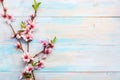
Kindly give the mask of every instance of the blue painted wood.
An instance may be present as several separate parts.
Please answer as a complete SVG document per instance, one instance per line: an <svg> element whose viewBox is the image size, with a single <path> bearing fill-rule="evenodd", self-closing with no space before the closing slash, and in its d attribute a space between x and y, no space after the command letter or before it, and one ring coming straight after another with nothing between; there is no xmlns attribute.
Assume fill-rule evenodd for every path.
<svg viewBox="0 0 120 80"><path fill-rule="evenodd" d="M41 0L42 4L40 9L38 12L38 17L36 23L36 27L35 36L33 42L29 45L33 45L29 48L31 48L31 54L37 52L41 49L41 46L38 41L42 38L47 37L51 38L55 36L59 37L58 38L56 46L52 55L47 59L45 64L46 68L42 69L41 71L37 71L35 72L36 74L37 80L81 80L79 79L86 80L119 80L120 78L120 73L119 75L120 67L120 53L119 55L120 49L120 40L119 36L120 32L119 30L120 26L119 11L119 0L56 0ZM14 80L18 80L21 71L23 70L24 66L22 63L21 58L21 51L17 51L14 46L14 42L17 42L11 38L12 33L9 27L4 23L3 22L2 18L0 16L0 64L1 62L0 69L0 80L10 80L8 79ZM13 2L16 4L12 4L10 0L6 0L7 6L11 9L9 12L15 15L16 20L13 24L15 29L19 29L19 25L22 20L26 20L28 15L29 15L34 11L31 8L32 0L17 0ZM119 16L115 18L113 16ZM0 7L0 12L1 10L1 5ZM26 47L25 44L24 47Z"/></svg>
<svg viewBox="0 0 120 80"><path fill-rule="evenodd" d="M42 2L41 8L38 12L39 16L119 16L119 5L120 1L118 0L108 0L110 1L106 0L56 0L58 1L54 0L38 0ZM17 16L26 16L30 15L33 11L32 9L31 11L31 5L33 2L33 0L16 0L14 3L16 4L8 4L11 3L11 0L6 0L6 4L8 5L11 10L10 11L11 13ZM19 6L19 10L18 8ZM29 11L30 13L28 13Z"/></svg>

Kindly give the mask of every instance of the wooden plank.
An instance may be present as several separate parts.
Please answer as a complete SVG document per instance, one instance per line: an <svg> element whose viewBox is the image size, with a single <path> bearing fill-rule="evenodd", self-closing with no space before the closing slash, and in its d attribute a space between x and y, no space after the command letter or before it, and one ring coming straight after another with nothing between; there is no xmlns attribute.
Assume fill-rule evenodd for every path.
<svg viewBox="0 0 120 80"><path fill-rule="evenodd" d="M120 69L120 64L119 60L120 53L119 55L120 49L119 50L120 46L119 30L120 22L119 24L120 19L118 18L38 18L37 26L37 30L35 34L35 40L31 43L34 45L30 48L32 48L31 53L37 52L41 48L39 42L38 44L38 39L43 37L46 36L53 37L55 34L58 38L58 41L56 45L56 47L52 56L47 60L46 64L46 68L41 71L55 71L59 72L64 71L69 71L67 72L73 71L77 72L82 71L119 71ZM1 28L0 37L1 38L0 43L0 52L1 58L0 56L0 61L3 65L0 66L0 71L19 71L23 69L21 62L20 56L22 55L20 51L16 52L14 48L14 44L15 40L10 39L11 34L10 36L11 31L9 29L7 25L1 23L1 26L5 26ZM20 21L18 21L14 23L15 26L19 25ZM17 20L26 19L24 18L17 18ZM18 26L14 28L18 29ZM15 61L17 62L13 62L13 58ZM62 56L62 61L61 59Z"/></svg>
<svg viewBox="0 0 120 80"><path fill-rule="evenodd" d="M48 37L53 38L51 37L56 36L59 38L59 42L60 41L67 39L65 40L74 40L75 42L77 41L76 45L77 44L101 45L118 45L120 44L120 40L119 36L120 32L119 33L120 19L118 18L37 18L37 22L36 26L37 30L35 32L35 40L32 42L38 42L39 39L45 37L45 36ZM7 43L15 41L10 38L12 34L10 28L1 21L3 20L0 20L1 24L0 27L2 27L1 30L0 35L7 35L5 36L0 36L0 42L3 43ZM15 29L19 29L20 22L23 20L26 20L27 17L23 18L23 17L21 18L16 18L16 22L13 23Z"/></svg>
<svg viewBox="0 0 120 80"><path fill-rule="evenodd" d="M38 11L38 15L41 16L66 16L64 17L69 16L120 16L119 4L120 2L119 0L38 0L42 2L42 4L40 10ZM16 4L10 4L11 2L11 0L7 0L6 3L6 4L9 8L10 13L15 15L16 16L26 16L31 15L29 14L33 12L33 10L31 9L31 5L33 2L33 0L17 0L13 2Z"/></svg>
<svg viewBox="0 0 120 80"><path fill-rule="evenodd" d="M100 80L102 80L100 79L105 80L119 80L120 78L120 73L36 73L35 76L36 76L36 80L81 80L79 79L86 80L97 80L95 79ZM9 79L14 80L19 78L19 74L21 73L18 72L1 72L0 75L1 75L0 78L1 80L5 79L3 80L11 80Z"/></svg>
<svg viewBox="0 0 120 80"><path fill-rule="evenodd" d="M103 46L79 45L74 45L71 44L69 45L56 45L56 47L53 53L47 60L45 64L46 66L46 68L42 69L43 73L45 71L65 72L72 72L89 71L120 71L120 61L119 63L120 57L120 53L119 55L120 49L119 51L120 46ZM1 45L0 50L0 52L3 52L0 55L0 63L3 65L0 65L0 71L21 71L23 69L23 65L21 65L22 63L21 58L22 54L18 51L17 51L11 46L14 46L9 44L7 45ZM31 53L34 53L39 51L39 49L36 45L36 44L31 47L31 48L35 48L30 50ZM14 58L15 62L13 60ZM71 45L72 45L73 46L69 46ZM3 53L5 54L2 54Z"/></svg>

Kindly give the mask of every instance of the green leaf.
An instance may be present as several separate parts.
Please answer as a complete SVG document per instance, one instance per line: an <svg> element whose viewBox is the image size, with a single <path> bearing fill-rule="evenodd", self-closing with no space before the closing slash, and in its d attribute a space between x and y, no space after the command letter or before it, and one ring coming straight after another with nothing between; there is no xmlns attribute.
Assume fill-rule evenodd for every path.
<svg viewBox="0 0 120 80"><path fill-rule="evenodd" d="M24 78L31 78L31 74L26 73L24 76Z"/></svg>
<svg viewBox="0 0 120 80"><path fill-rule="evenodd" d="M36 66L38 62L33 62L32 65L35 66Z"/></svg>
<svg viewBox="0 0 120 80"><path fill-rule="evenodd" d="M56 43L57 38L55 36L52 41L51 39L51 43Z"/></svg>
<svg viewBox="0 0 120 80"><path fill-rule="evenodd" d="M18 30L18 32L24 32L26 30Z"/></svg>
<svg viewBox="0 0 120 80"><path fill-rule="evenodd" d="M41 2L38 2L36 6L36 7L38 11L39 5L40 7Z"/></svg>
<svg viewBox="0 0 120 80"><path fill-rule="evenodd" d="M38 4L37 3L37 2L38 1L34 0L34 5Z"/></svg>
<svg viewBox="0 0 120 80"><path fill-rule="evenodd" d="M33 9L36 11L36 6L34 5L32 5Z"/></svg>
<svg viewBox="0 0 120 80"><path fill-rule="evenodd" d="M26 23L22 21L21 24L21 28L26 28Z"/></svg>
<svg viewBox="0 0 120 80"><path fill-rule="evenodd" d="M35 11L37 11L41 3L42 2L36 2L38 1L34 0L34 4L31 6L33 7Z"/></svg>

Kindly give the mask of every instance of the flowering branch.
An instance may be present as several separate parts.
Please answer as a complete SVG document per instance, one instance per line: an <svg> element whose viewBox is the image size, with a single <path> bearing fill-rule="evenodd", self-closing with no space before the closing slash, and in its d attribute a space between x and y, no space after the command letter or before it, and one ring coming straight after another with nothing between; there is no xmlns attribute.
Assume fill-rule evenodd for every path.
<svg viewBox="0 0 120 80"><path fill-rule="evenodd" d="M25 68L22 73L20 77L20 79L35 80L34 70L42 69L44 66L44 61L47 57L51 53L53 48L54 48L54 44L56 43L56 37L55 37L51 40L41 40L40 43L43 47L43 50L37 53L33 56L30 55L29 50L30 43L33 39L33 34L32 34L34 30L35 26L35 19L37 16L37 12L41 3L42 2L36 2L38 1L34 0L34 4L32 6L34 10L34 14L33 14L29 17L31 18L25 21L22 21L20 25L21 27L21 29L16 32L14 29L14 27L12 25L13 20L13 16L9 15L7 12L7 8L5 8L4 4L4 0L0 0L1 5L2 3L3 12L4 12L2 16L5 20L7 20L6 22L10 27L14 35L13 38L15 38L18 42L16 44L16 48L22 50L23 54L22 57L23 61L26 65ZM26 52L22 46L22 44L21 40L24 40L27 45L27 49ZM38 58L37 60L35 59Z"/></svg>
<svg viewBox="0 0 120 80"><path fill-rule="evenodd" d="M0 2L2 5L3 10L4 12L2 16L5 20L6 19L8 20L6 21L10 27L13 32L13 33L15 37L16 33L11 23L9 22L12 22L13 18L14 17L8 14L7 13L7 8L5 8L4 4L4 0L0 0ZM20 44L20 49L24 52L21 42L21 41L16 38Z"/></svg>

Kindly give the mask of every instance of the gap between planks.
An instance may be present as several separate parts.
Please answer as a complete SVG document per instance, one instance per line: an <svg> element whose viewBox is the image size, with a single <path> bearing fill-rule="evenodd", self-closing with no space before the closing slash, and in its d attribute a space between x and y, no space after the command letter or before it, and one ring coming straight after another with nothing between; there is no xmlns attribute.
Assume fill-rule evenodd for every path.
<svg viewBox="0 0 120 80"><path fill-rule="evenodd" d="M40 72L34 72L37 73L120 73L120 71L42 71ZM1 73L12 72L10 71L1 71L0 72ZM21 72L19 71L12 71L13 72Z"/></svg>
<svg viewBox="0 0 120 80"><path fill-rule="evenodd" d="M36 17L47 18L120 18L120 16L38 16ZM14 16L17 17L29 17L27 16Z"/></svg>

